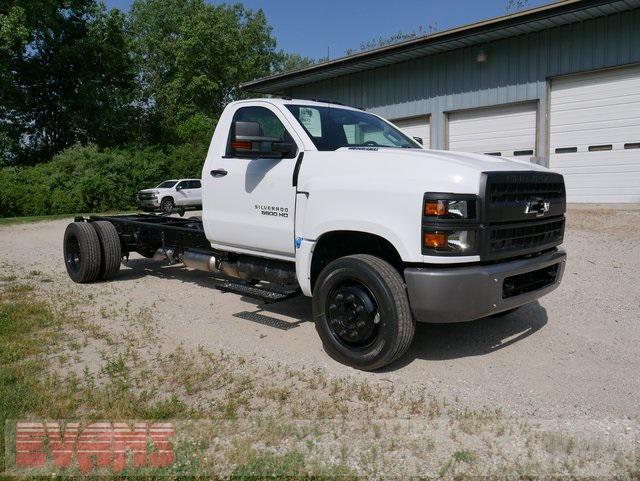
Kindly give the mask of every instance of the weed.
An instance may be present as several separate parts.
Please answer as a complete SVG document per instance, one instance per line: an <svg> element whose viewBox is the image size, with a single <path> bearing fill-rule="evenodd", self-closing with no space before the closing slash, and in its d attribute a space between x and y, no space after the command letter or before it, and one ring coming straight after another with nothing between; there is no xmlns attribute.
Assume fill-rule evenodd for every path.
<svg viewBox="0 0 640 481"><path fill-rule="evenodd" d="M34 287L30 285L26 284L14 284L9 286L6 290L8 293L13 294L24 294L30 292L34 290Z"/></svg>
<svg viewBox="0 0 640 481"><path fill-rule="evenodd" d="M476 458L475 454L470 451L464 450L459 450L455 452L454 451L453 458L456 462L463 462L469 464L473 463L476 459Z"/></svg>
<svg viewBox="0 0 640 481"><path fill-rule="evenodd" d="M438 478L443 478L449 470L450 469L452 464L452 461L453 460L449 459L439 468L438 473Z"/></svg>

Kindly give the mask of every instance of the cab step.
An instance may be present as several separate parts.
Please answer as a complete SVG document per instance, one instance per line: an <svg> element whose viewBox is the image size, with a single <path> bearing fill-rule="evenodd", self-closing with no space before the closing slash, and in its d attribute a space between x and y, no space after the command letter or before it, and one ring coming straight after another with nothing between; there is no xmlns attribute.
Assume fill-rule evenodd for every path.
<svg viewBox="0 0 640 481"><path fill-rule="evenodd" d="M215 285L216 288L224 292L230 292L257 299L262 300L266 303L271 303L280 302L298 296L301 292L299 288L272 286L267 287L250 285L251 284L229 281L225 281Z"/></svg>

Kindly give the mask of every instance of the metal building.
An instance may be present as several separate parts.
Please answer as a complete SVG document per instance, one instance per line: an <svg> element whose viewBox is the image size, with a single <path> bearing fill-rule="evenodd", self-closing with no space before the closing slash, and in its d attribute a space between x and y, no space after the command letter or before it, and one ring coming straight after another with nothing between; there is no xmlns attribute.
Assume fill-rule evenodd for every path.
<svg viewBox="0 0 640 481"><path fill-rule="evenodd" d="M436 149L451 149L530 159L565 174L569 202L640 202L640 0L564 0L553 4L481 22L334 60L297 71L251 81L242 86L248 91L302 98L327 99L365 108L395 122L412 135L423 138L425 146Z"/></svg>

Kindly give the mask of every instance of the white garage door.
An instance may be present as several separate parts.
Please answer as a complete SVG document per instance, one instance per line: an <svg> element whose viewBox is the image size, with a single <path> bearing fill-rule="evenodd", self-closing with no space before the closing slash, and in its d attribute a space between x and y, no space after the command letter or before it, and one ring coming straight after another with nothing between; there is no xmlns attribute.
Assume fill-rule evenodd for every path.
<svg viewBox="0 0 640 481"><path fill-rule="evenodd" d="M430 148L430 122L429 117L415 117L408 119L402 119L392 120L391 122L401 129L410 137L418 137L423 139L423 146L426 148Z"/></svg>
<svg viewBox="0 0 640 481"><path fill-rule="evenodd" d="M633 67L552 80L550 111L550 167L565 175L568 202L640 202L640 67Z"/></svg>
<svg viewBox="0 0 640 481"><path fill-rule="evenodd" d="M455 112L449 113L448 138L448 149L454 150L481 153L509 157L518 157L529 158L535 155L536 133L536 110L537 104L533 103L506 105L484 109Z"/></svg>

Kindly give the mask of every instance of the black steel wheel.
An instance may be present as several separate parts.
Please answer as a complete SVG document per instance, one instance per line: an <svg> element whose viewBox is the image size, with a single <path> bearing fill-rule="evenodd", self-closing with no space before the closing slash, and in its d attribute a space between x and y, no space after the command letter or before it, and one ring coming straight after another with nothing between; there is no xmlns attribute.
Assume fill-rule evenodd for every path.
<svg viewBox="0 0 640 481"><path fill-rule="evenodd" d="M96 232L92 226L84 222L75 222L68 225L65 231L63 242L63 251L66 269L70 277L74 282L81 283L87 283L95 281L98 277L100 273L102 256L101 255L100 241Z"/></svg>
<svg viewBox="0 0 640 481"><path fill-rule="evenodd" d="M119 236L114 225L107 221L94 221L89 224L95 229L100 241L101 253L101 267L98 279L103 280L108 280L114 277L120 269L122 257L122 250Z"/></svg>
<svg viewBox="0 0 640 481"><path fill-rule="evenodd" d="M161 200L160 209L163 213L168 214L172 213L175 207L175 203L173 199L169 197L167 197Z"/></svg>
<svg viewBox="0 0 640 481"><path fill-rule="evenodd" d="M377 302L369 289L357 279L346 279L332 290L327 297L325 311L330 330L337 340L347 346L355 348L368 346L375 339L379 332L380 324L380 315Z"/></svg>
<svg viewBox="0 0 640 481"><path fill-rule="evenodd" d="M375 370L391 363L403 355L410 346L415 330L415 323L411 312L404 282L399 273L386 261L371 255L354 255L340 258L327 265L320 274L314 286L313 299L313 311L316 328L327 352L338 361L362 370Z"/></svg>

